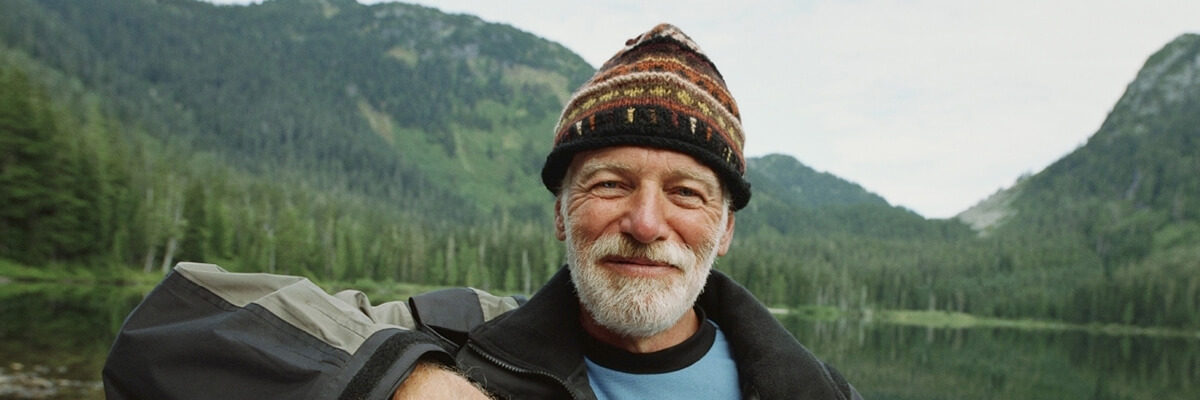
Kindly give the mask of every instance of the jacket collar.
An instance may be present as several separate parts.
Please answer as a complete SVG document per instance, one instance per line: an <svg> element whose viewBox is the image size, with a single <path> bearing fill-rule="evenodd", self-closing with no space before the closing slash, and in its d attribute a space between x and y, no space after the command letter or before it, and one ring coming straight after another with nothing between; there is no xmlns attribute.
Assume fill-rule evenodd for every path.
<svg viewBox="0 0 1200 400"><path fill-rule="evenodd" d="M807 349L748 291L722 272L713 270L697 302L725 333L737 362L744 396L766 398L843 399L824 364ZM557 376L562 382L586 382L586 370L580 337L584 333L579 322L580 307L567 267L563 267L523 306L500 317L472 332L471 338L476 346L521 368Z"/></svg>
<svg viewBox="0 0 1200 400"><path fill-rule="evenodd" d="M584 363L580 335L584 334L579 321L580 310L568 268L562 267L526 304L497 318L473 331L470 336L474 345L520 368L549 373L564 380L570 375L579 371Z"/></svg>
<svg viewBox="0 0 1200 400"><path fill-rule="evenodd" d="M784 327L774 315L746 289L723 273L714 270L697 302L720 327L727 337L737 363L744 396L768 399L844 399L825 364L800 343L791 332Z"/></svg>

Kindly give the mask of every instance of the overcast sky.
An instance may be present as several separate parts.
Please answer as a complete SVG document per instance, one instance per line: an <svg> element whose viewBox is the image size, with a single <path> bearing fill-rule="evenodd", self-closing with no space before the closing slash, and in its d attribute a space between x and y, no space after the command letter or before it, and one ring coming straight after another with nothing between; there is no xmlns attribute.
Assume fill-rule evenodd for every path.
<svg viewBox="0 0 1200 400"><path fill-rule="evenodd" d="M1036 173L1084 143L1093 134L1149 56L1183 33L1200 33L1200 0L995 0L882 0L614 1L510 0L500 1L424 0L415 2L453 13L473 14L489 22L505 23L567 46L596 67L622 47L624 41L661 22L674 23L695 40L719 67L741 108L749 157L779 152L791 155L810 167L852 181L898 205L930 218L950 218L1027 173ZM209 0L218 3L246 3L251 0Z"/></svg>

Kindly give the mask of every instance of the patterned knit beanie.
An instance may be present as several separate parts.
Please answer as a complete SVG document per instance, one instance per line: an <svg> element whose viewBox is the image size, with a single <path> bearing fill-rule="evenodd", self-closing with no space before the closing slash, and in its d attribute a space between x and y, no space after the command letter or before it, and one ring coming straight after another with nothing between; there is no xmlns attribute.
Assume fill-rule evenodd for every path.
<svg viewBox="0 0 1200 400"><path fill-rule="evenodd" d="M621 145L644 146L672 150L687 154L714 170L732 196L732 209L742 209L751 197L750 184L745 179L744 140L738 108L716 67L689 37L673 25L661 24L627 42L625 48L605 63L593 77L579 88L565 107L557 126L553 148L542 171L543 184L552 192L558 194L561 183L574 155L582 151Z"/></svg>

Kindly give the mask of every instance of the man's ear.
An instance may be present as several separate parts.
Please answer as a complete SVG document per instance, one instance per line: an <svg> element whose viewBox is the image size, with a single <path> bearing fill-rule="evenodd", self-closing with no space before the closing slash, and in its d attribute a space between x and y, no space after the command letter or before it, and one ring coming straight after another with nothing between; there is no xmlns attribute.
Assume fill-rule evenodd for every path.
<svg viewBox="0 0 1200 400"><path fill-rule="evenodd" d="M718 256L723 256L728 252L734 232L735 224L735 211L729 211L726 223L726 230L720 241L720 246L718 252Z"/></svg>
<svg viewBox="0 0 1200 400"><path fill-rule="evenodd" d="M554 205L554 221L556 238L561 241L566 241L564 216L562 214L561 201L561 196L556 198Z"/></svg>

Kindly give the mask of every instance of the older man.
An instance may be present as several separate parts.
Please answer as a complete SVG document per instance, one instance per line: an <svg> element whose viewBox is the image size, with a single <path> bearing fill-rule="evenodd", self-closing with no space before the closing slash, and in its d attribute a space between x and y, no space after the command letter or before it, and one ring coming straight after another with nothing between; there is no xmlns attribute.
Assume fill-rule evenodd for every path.
<svg viewBox="0 0 1200 400"><path fill-rule="evenodd" d="M300 278L229 274L212 265L180 265L131 316L115 344L104 373L108 398L304 396L320 398L482 398L486 394L507 398L571 398L575 399L668 398L723 399L754 398L861 399L838 372L820 361L792 337L749 292L711 266L728 251L735 225L735 211L747 205L751 186L744 180L743 137L738 109L716 67L689 37L665 23L631 40L578 91L565 108L541 177L555 196L555 230L567 246L567 265L526 303L471 290L449 290L418 296L408 302L371 306L358 292L327 296Z"/></svg>

